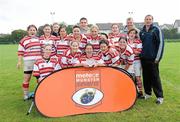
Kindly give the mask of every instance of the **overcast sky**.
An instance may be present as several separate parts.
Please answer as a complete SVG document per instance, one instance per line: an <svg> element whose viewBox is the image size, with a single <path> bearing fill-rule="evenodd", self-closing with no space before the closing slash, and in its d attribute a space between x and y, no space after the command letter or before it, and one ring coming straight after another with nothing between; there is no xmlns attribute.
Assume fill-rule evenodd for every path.
<svg viewBox="0 0 180 122"><path fill-rule="evenodd" d="M42 0L0 0L0 33L9 33L15 29L25 29L30 24L35 24L38 28L38 26L43 25L47 23L51 24L53 22L51 21L60 22L64 21L68 24L76 24L82 16L88 18L88 22L92 24L96 23L105 22L120 22L125 23L127 17L132 16L135 22L143 22L145 15L150 14L154 16L154 20L162 24L166 23L173 24L176 19L180 19L180 0L147 0L149 1L141 0L52 0L48 1ZM51 16L50 12L55 12L55 14ZM130 16L129 12L134 12Z"/></svg>

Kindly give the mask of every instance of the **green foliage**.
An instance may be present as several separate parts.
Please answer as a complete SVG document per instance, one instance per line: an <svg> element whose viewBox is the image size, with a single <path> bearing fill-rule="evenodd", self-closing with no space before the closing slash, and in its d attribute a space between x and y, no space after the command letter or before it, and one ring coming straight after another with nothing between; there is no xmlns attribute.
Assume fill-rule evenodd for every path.
<svg viewBox="0 0 180 122"><path fill-rule="evenodd" d="M68 25L64 22L60 22L59 26L60 24L61 28L62 26L66 26L66 28L67 34L68 34L72 33L72 29L73 25Z"/></svg>
<svg viewBox="0 0 180 122"><path fill-rule="evenodd" d="M174 29L168 29L170 30L166 29L162 30L164 34L164 38L167 39L180 39L180 32L179 34L176 28L172 28Z"/></svg>
<svg viewBox="0 0 180 122"><path fill-rule="evenodd" d="M88 27L92 27L94 25L92 24L88 24Z"/></svg>
<svg viewBox="0 0 180 122"><path fill-rule="evenodd" d="M10 33L12 34L5 34L0 36L0 44L14 44L19 43L20 40L26 35L27 35L27 32L23 30L19 29L20 30L15 30Z"/></svg>
<svg viewBox="0 0 180 122"><path fill-rule="evenodd" d="M67 33L68 34L72 33L72 30L73 26L72 25L68 25L66 29Z"/></svg>
<svg viewBox="0 0 180 122"><path fill-rule="evenodd" d="M0 37L0 44L12 44L19 43L19 41L28 33L24 30L18 29L20 30L15 30L10 33L12 34L1 34ZM175 28L168 30L169 29L164 29L162 30L164 34L164 38L167 39L170 39L170 41L168 40L169 42L172 41L179 42L180 40L180 33L177 32L177 29L173 29ZM43 24L41 27L40 25L37 32L37 36L39 36L43 35ZM69 25L66 28L67 34L73 33L72 32L73 25ZM65 22L60 22L59 24L60 26L64 25L68 25ZM93 24L88 24L88 27L91 27L92 25ZM175 40L172 40L173 39Z"/></svg>
<svg viewBox="0 0 180 122"><path fill-rule="evenodd" d="M5 34L1 36L0 37L0 44L11 44L16 42L13 42L12 38L11 40L11 35L9 34Z"/></svg>
<svg viewBox="0 0 180 122"><path fill-rule="evenodd" d="M60 22L59 25L62 26L66 26L67 24L63 21L64 22Z"/></svg>
<svg viewBox="0 0 180 122"><path fill-rule="evenodd" d="M41 27L40 25L37 32L37 36L39 36L43 35L43 24ZM68 34L72 33L72 25L69 25L66 27L67 35ZM60 22L59 24L60 26L64 26L65 25L66 26L67 24L64 22Z"/></svg>
<svg viewBox="0 0 180 122"><path fill-rule="evenodd" d="M37 36L39 36L43 35L43 26L39 26L38 30L37 31Z"/></svg>
<svg viewBox="0 0 180 122"><path fill-rule="evenodd" d="M15 30L11 32L11 39L16 42L18 43L26 34L27 36L27 32L23 30L19 29L20 30Z"/></svg>

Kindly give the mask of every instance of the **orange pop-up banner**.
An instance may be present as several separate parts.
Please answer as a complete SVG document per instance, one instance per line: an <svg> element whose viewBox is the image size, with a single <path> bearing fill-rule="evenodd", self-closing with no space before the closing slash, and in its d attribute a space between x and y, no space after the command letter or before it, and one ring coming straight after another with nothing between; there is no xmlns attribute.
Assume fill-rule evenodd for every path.
<svg viewBox="0 0 180 122"><path fill-rule="evenodd" d="M85 113L108 112L116 112L126 110L133 106L136 100L136 89L135 85L133 81L128 73L121 69L117 68L106 67L88 68L78 67L80 68L74 68L64 69L56 72L50 75L41 82L38 86L35 92L35 104L39 112L43 115L49 117L61 117L71 115L81 114Z"/></svg>

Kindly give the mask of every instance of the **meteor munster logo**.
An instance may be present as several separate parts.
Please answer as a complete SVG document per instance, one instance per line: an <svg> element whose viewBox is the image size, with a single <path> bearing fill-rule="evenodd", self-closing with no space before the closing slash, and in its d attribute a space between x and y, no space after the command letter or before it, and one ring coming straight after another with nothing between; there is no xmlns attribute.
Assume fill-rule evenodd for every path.
<svg viewBox="0 0 180 122"><path fill-rule="evenodd" d="M100 101L101 101L103 97L103 93L99 90L95 88L84 88L82 89L81 89L74 94L72 98L74 102L80 105L87 106L95 105L96 104Z"/></svg>
<svg viewBox="0 0 180 122"><path fill-rule="evenodd" d="M87 109L95 107L101 104L102 102L103 97L103 93L101 91L101 84L100 71L98 70L91 70L87 69L89 70L77 71L75 71L75 91L73 95L72 94L72 99L76 106L77 105L78 107L82 107Z"/></svg>

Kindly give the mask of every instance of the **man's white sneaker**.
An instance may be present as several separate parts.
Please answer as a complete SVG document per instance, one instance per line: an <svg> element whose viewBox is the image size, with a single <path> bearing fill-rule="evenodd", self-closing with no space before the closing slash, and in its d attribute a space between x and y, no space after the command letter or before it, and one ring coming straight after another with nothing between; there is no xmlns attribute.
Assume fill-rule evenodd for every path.
<svg viewBox="0 0 180 122"><path fill-rule="evenodd" d="M151 95L145 94L144 97L145 101L146 100L152 97Z"/></svg>
<svg viewBox="0 0 180 122"><path fill-rule="evenodd" d="M158 99L157 97L156 104L162 104L164 99L160 97Z"/></svg>

